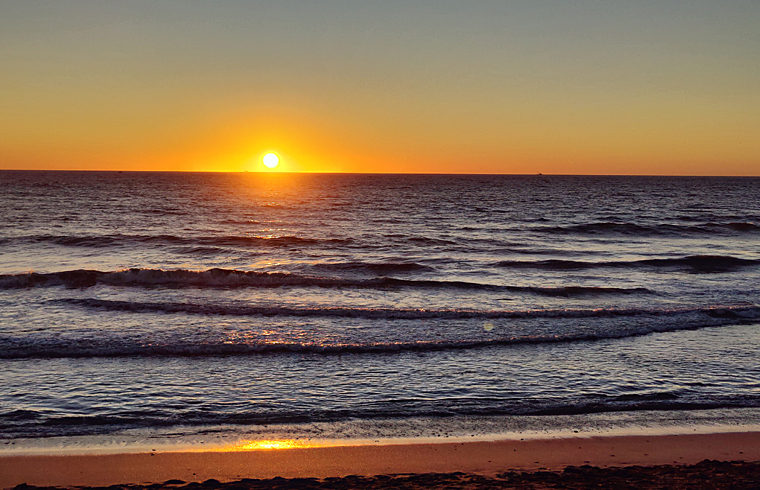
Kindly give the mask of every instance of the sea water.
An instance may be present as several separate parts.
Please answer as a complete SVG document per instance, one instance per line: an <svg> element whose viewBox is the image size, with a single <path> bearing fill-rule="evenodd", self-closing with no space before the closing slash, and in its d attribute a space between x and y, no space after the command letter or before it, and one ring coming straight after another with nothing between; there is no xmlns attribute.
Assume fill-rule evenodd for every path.
<svg viewBox="0 0 760 490"><path fill-rule="evenodd" d="M760 178L432 175L240 174L4 171L0 173L0 439L5 450L34 447L47 441L202 441L211 438L326 438L466 437L496 433L664 425L758 424L760 414Z"/></svg>

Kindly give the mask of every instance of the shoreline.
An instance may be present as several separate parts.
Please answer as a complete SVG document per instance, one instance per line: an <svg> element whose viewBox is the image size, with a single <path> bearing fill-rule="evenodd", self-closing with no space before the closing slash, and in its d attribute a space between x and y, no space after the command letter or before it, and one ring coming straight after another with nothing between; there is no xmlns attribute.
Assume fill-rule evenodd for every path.
<svg viewBox="0 0 760 490"><path fill-rule="evenodd" d="M90 455L146 453L153 451L164 452L206 452L257 449L262 441L279 441L278 448L339 446L433 444L463 442L487 442L505 440L552 439L622 436L646 436L751 432L760 432L760 408L661 411L609 412L567 415L415 417L404 419L383 419L253 425L218 425L135 428L103 434L34 437L0 438L0 456Z"/></svg>
<svg viewBox="0 0 760 490"><path fill-rule="evenodd" d="M692 465L706 460L760 462L760 431L746 431L671 435L602 435L539 439L482 441L310 447L219 451L155 451L138 453L67 455L0 455L0 487L10 487L23 483L40 486L105 486L115 484L145 484L177 480L198 482L213 479L223 482L252 478L322 478L355 475L419 474L460 472L491 477L509 470L532 471L542 470L557 471L569 466L591 465L602 468L627 466Z"/></svg>

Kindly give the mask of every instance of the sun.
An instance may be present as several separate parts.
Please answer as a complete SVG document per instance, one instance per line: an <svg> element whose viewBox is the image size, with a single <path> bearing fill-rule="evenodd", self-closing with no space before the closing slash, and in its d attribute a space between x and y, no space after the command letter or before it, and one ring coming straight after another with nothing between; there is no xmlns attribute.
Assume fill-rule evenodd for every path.
<svg viewBox="0 0 760 490"><path fill-rule="evenodd" d="M268 168L273 169L277 167L279 163L279 157L274 153L266 153L268 154L264 155L262 161L264 165Z"/></svg>

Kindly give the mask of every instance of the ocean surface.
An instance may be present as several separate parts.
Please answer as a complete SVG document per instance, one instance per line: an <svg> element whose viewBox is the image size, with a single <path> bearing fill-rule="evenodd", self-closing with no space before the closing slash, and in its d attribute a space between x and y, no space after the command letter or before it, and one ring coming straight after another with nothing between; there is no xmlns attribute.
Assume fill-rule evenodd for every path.
<svg viewBox="0 0 760 490"><path fill-rule="evenodd" d="M760 424L760 178L245 174L1 171L0 176L0 446L4 449L91 436L111 441L218 437L301 438L437 436L652 423Z"/></svg>

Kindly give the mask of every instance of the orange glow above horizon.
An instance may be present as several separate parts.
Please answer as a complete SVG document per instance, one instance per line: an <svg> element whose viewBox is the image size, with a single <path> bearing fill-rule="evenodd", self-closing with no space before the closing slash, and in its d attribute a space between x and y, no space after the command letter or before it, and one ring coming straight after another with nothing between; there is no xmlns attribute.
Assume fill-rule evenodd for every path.
<svg viewBox="0 0 760 490"><path fill-rule="evenodd" d="M667 141L668 128L656 129L654 123L649 127L651 137L645 146L635 139L624 140L606 130L597 129L595 137L585 134L592 130L582 124L564 133L542 134L528 135L523 128L521 136L505 144L495 144L486 133L463 144L450 137L436 138L436 128L421 129L417 136L416 147L404 141L407 136L388 136L397 129L390 128L370 139L360 133L365 128L354 126L349 130L337 123L327 124L328 120L305 114L278 115L274 111L266 113L266 121L246 121L246 113L226 115L228 119L212 119L209 124L194 130L195 136L180 144L156 145L152 147L119 149L120 159L106 157L107 151L93 152L85 147L73 147L53 158L45 154L44 147L18 153L0 150L0 168L67 170L138 170L226 172L415 173L618 174L712 175L760 175L760 163L753 162L751 146L728 146L730 138L704 133L692 140L679 137L677 145ZM270 148L278 148L278 163L273 169L264 165L262 156L272 152ZM716 145L719 140L726 141L728 150L720 150L729 160L716 156ZM13 166L5 162L22 162Z"/></svg>

